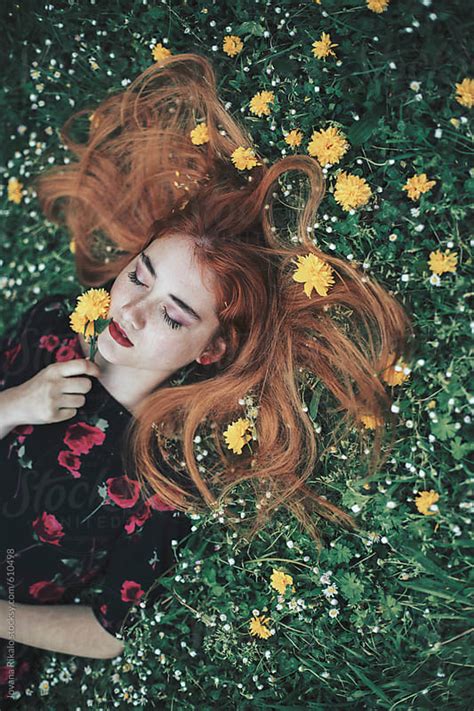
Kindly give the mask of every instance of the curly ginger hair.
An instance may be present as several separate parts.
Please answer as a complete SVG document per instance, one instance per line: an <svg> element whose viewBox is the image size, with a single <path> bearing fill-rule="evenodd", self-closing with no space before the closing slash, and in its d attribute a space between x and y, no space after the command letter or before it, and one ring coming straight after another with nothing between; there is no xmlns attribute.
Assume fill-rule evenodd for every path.
<svg viewBox="0 0 474 711"><path fill-rule="evenodd" d="M372 454L365 457L369 473L381 464L386 421L393 427L388 394L382 378L384 368L398 360L405 351L411 324L402 306L383 287L359 272L357 266L320 250L309 234L325 190L324 176L317 160L307 155L286 156L269 167L242 126L227 112L218 96L214 71L206 57L189 53L164 58L141 73L125 90L108 97L93 111L86 143L74 142L68 132L73 121L91 110L78 111L66 121L60 137L78 161L50 169L36 178L39 201L47 218L70 229L79 281L89 287L103 286L155 238L182 232L194 240L197 263L215 272L219 323L227 347L223 358L207 367L195 365L195 382L162 383L142 401L127 433L124 460L132 463L144 487L149 486L169 507L202 513L222 506L232 488L249 480L260 502L249 536L253 537L278 507L286 505L320 547L321 537L313 514L350 529L358 529L354 518L305 483L321 457L315 424L302 407L301 386L308 373L335 402L335 411L344 432L354 427L368 451L361 415L373 417ZM282 174L297 170L310 186L291 241L282 239L274 223L274 201ZM310 298L293 278L296 259L313 254L331 268L335 281L324 296L313 291ZM222 435L229 423L242 417L242 398L251 393L259 413L253 422L256 439L239 454L229 452ZM219 458L206 482L193 452L197 429L207 425ZM185 470L181 484L165 473L159 460L170 462L171 442L178 443ZM235 150L249 147L255 159L247 171L236 167ZM207 128L208 140L196 145L190 135L200 125Z"/></svg>

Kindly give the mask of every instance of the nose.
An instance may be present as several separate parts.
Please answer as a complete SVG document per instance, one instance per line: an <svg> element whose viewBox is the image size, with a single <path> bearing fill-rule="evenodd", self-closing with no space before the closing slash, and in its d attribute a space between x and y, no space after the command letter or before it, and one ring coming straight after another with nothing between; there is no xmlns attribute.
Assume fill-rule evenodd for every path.
<svg viewBox="0 0 474 711"><path fill-rule="evenodd" d="M131 303L133 304L123 305L120 317L120 323L132 341L135 333L140 331L146 326L146 307L141 303Z"/></svg>

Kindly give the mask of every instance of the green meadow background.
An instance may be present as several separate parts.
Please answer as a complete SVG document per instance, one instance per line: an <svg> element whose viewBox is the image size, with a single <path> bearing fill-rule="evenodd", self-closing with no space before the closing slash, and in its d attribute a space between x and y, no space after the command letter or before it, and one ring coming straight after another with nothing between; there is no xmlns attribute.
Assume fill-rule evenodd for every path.
<svg viewBox="0 0 474 711"><path fill-rule="evenodd" d="M73 110L94 107L111 92L119 91L155 60L151 50L159 44L174 54L194 51L211 59L226 108L249 129L260 152L272 162L292 153L307 153L312 133L336 125L351 145L339 162L324 169L328 187L313 232L323 250L354 261L399 297L414 321L415 337L409 377L392 391L398 423L396 445L387 462L366 488L359 482L366 473L350 441L320 462L311 481L322 493L357 517L363 532L350 533L321 521L325 545L320 555L313 542L283 509L251 543L231 531L219 513L197 519L173 571L162 580L169 592L153 607L138 607L123 656L105 661L44 652L38 682L16 703L19 709L157 708L176 709L459 709L472 705L472 561L469 550L473 509L471 472L468 468L473 395L468 386L471 322L468 317L472 239L468 220L474 189L472 130L472 17L466 2L326 0L316 2L239 0L211 2L77 1L44 3L19 1L1 3L2 61L0 167L0 332L12 328L27 307L50 292L80 293L67 233L44 219L29 180L42 169L70 160L57 132ZM340 170L364 179L373 191L368 203L346 212L334 198L334 185ZM457 254L455 270L434 276L428 264L431 252L438 250ZM436 184L413 201L402 188L412 176L423 174ZM241 487L234 496L234 513L243 519L256 507L248 489ZM250 100L261 90L275 93L268 116L250 112ZM328 33L336 54L318 59L312 49L323 33ZM291 202L296 181L284 175L278 200ZM233 57L223 50L225 36L239 37L243 48ZM267 620L271 635L252 633L251 620ZM302 132L301 145L292 148L284 138L294 128ZM291 576L292 583L275 590L275 572ZM431 507L420 510L416 503L422 492L429 492ZM323 439L326 435L324 414L312 411ZM465 81L461 101L455 86Z"/></svg>

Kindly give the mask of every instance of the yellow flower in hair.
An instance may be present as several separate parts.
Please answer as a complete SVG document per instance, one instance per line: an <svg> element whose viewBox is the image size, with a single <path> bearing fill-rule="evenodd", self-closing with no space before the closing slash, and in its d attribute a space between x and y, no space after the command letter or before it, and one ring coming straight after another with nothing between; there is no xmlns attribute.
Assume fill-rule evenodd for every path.
<svg viewBox="0 0 474 711"><path fill-rule="evenodd" d="M231 154L231 158L233 162L237 169L242 170L247 170L251 169L257 165L260 165L260 163L256 158L252 148L245 148L240 146Z"/></svg>
<svg viewBox="0 0 474 711"><path fill-rule="evenodd" d="M224 437L228 448L232 450L234 453L241 454L243 446L252 439L252 435L246 431L251 428L251 422L245 418L240 418L229 425L224 433Z"/></svg>
<svg viewBox="0 0 474 711"><path fill-rule="evenodd" d="M152 53L153 59L157 62L171 55L171 51L165 47L164 47L162 43L156 43L152 49Z"/></svg>
<svg viewBox="0 0 474 711"><path fill-rule="evenodd" d="M205 143L209 142L209 137L207 123L199 123L190 133L191 140L194 145L201 145Z"/></svg>
<svg viewBox="0 0 474 711"><path fill-rule="evenodd" d="M456 101L462 105L468 108L472 108L474 104L474 79L465 77L461 83L456 83Z"/></svg>
<svg viewBox="0 0 474 711"><path fill-rule="evenodd" d="M458 257L456 252L452 253L448 249L444 254L439 250L431 252L429 258L429 269L435 274L439 275L450 272L455 274Z"/></svg>
<svg viewBox="0 0 474 711"><path fill-rule="evenodd" d="M367 0L366 4L368 9L376 13L380 13L385 12L387 8L390 0Z"/></svg>
<svg viewBox="0 0 474 711"><path fill-rule="evenodd" d="M20 205L22 198L22 191L23 185L17 178L13 177L9 179L8 186L8 200L13 202Z"/></svg>
<svg viewBox="0 0 474 711"><path fill-rule="evenodd" d="M328 163L335 164L339 162L342 157L351 146L337 127L329 127L328 129L313 132L308 148L309 155L316 157L321 165L324 166Z"/></svg>
<svg viewBox="0 0 474 711"><path fill-rule="evenodd" d="M393 354L391 354L389 358L389 364L383 371L381 377L389 386L396 386L401 384L409 377L409 373L407 373L408 367L406 363L402 360L399 360L397 364L393 362Z"/></svg>
<svg viewBox="0 0 474 711"><path fill-rule="evenodd" d="M304 282L304 292L310 299L313 287L320 296L326 296L330 287L335 283L332 267L313 253L303 256L297 256L298 266L292 276L295 282Z"/></svg>
<svg viewBox="0 0 474 711"><path fill-rule="evenodd" d="M370 188L365 179L343 171L338 175L334 191L334 199L340 204L344 210L348 211L359 207L365 205L368 201L372 193Z"/></svg>
<svg viewBox="0 0 474 711"><path fill-rule="evenodd" d="M271 111L267 103L274 102L275 98L274 92L270 91L261 91L253 96L250 102L249 108L251 112L260 117L263 115L270 115Z"/></svg>
<svg viewBox="0 0 474 711"><path fill-rule="evenodd" d="M292 147L296 147L300 145L303 137L303 132L298 129L294 129L287 134L284 139L286 143Z"/></svg>
<svg viewBox="0 0 474 711"><path fill-rule="evenodd" d="M271 576L271 586L276 590L282 595L284 595L287 586L293 585L293 580L292 576L281 571L274 569ZM295 590L293 586L293 591Z"/></svg>
<svg viewBox="0 0 474 711"><path fill-rule="evenodd" d="M435 185L437 181L433 180L429 181L425 172L410 178L401 189L407 191L408 197L413 200L417 199L424 193L428 191Z"/></svg>
<svg viewBox="0 0 474 711"><path fill-rule="evenodd" d="M257 617L253 617L250 623L250 634L265 639L269 638L272 634L270 629L266 626L271 619L262 615Z"/></svg>
<svg viewBox="0 0 474 711"><path fill-rule="evenodd" d="M313 42L312 47L312 51L314 56L319 59L325 59L329 55L336 56L331 47L337 47L338 45L331 42L330 34L323 32L319 41Z"/></svg>
<svg viewBox="0 0 474 711"><path fill-rule="evenodd" d="M415 504L419 512L425 515L433 515L437 512L429 510L432 505L440 499L439 494L432 490L429 491L423 491L419 494L415 500Z"/></svg>
<svg viewBox="0 0 474 711"><path fill-rule="evenodd" d="M362 415L359 419L366 429L372 429L370 430L376 429L377 426L381 426L384 422L383 419L377 417L373 415Z"/></svg>
<svg viewBox="0 0 474 711"><path fill-rule="evenodd" d="M235 35L226 35L224 38L223 47L223 51L228 55L232 57L240 53L244 45L242 41L239 36Z"/></svg>

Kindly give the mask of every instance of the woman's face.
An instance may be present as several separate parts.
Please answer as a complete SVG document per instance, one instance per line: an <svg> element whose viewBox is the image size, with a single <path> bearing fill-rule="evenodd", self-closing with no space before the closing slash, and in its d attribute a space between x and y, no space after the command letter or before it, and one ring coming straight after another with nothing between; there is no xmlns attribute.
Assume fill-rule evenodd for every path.
<svg viewBox="0 0 474 711"><path fill-rule="evenodd" d="M101 333L98 339L99 350L104 359L116 365L146 370L158 375L160 381L199 357L204 351L211 356L211 361L218 360L225 350L225 342L220 338L212 345L213 336L219 325L216 313L217 306L212 289L213 275L207 270L203 281L192 254L193 242L186 235L179 234L156 239L124 268L115 280L110 292L111 297L108 318L112 318L124 332L133 346L129 347L120 344L111 334L110 326Z"/></svg>

